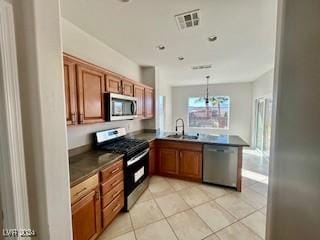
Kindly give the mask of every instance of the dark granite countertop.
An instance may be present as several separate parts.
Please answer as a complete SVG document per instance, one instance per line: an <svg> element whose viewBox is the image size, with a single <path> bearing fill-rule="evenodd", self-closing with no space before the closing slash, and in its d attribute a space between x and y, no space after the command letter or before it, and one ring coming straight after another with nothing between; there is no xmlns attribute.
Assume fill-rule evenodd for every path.
<svg viewBox="0 0 320 240"><path fill-rule="evenodd" d="M144 139L150 142L156 139L170 140L175 141L182 141L200 143L207 144L222 145L226 146L245 147L249 147L249 144L244 141L243 139L238 136L234 135L219 135L199 134L199 135L198 139L184 139L170 138L166 136L171 135L176 133L173 132L157 132L152 133L148 132L147 133L143 132L141 133L136 134L129 137L139 139ZM188 135L196 135L191 133Z"/></svg>
<svg viewBox="0 0 320 240"><path fill-rule="evenodd" d="M87 152L69 158L70 185L72 187L98 172L103 168L109 165L122 158L123 156L122 154L110 153L106 153L105 151L94 150Z"/></svg>

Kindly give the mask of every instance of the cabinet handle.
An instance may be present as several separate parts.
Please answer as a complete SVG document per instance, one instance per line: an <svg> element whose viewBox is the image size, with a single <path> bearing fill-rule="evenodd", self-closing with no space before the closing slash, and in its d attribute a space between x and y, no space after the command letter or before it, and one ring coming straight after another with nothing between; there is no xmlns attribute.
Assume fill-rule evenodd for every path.
<svg viewBox="0 0 320 240"><path fill-rule="evenodd" d="M182 158L182 152L179 152L179 156L181 160Z"/></svg>
<svg viewBox="0 0 320 240"><path fill-rule="evenodd" d="M120 181L116 180L118 181L113 182L111 185L112 187L118 184Z"/></svg>
<svg viewBox="0 0 320 240"><path fill-rule="evenodd" d="M112 198L115 198L120 192L121 191L117 191L116 193L112 195Z"/></svg>
<svg viewBox="0 0 320 240"><path fill-rule="evenodd" d="M122 205L118 204L115 208L114 207L112 211L114 212L118 210L117 209Z"/></svg>
<svg viewBox="0 0 320 240"><path fill-rule="evenodd" d="M113 174L119 170L119 168L114 169L111 173L112 174Z"/></svg>

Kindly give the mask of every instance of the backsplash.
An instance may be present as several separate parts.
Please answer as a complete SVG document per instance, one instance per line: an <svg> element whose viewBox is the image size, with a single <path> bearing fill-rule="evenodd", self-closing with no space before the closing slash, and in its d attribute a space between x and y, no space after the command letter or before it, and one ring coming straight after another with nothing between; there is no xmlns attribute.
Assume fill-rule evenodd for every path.
<svg viewBox="0 0 320 240"><path fill-rule="evenodd" d="M103 130L108 129L120 127L124 127L128 133L141 130L143 129L143 121L141 120L132 120L128 121L122 121L108 122L95 124L81 125L74 126L68 127L67 131L68 133L68 150L72 149L85 145L91 144L93 140L92 133Z"/></svg>

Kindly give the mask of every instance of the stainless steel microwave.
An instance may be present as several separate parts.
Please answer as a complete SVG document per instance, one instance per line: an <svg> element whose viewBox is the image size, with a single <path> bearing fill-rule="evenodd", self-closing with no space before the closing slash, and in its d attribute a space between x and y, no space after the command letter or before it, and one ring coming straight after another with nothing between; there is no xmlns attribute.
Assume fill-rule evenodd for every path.
<svg viewBox="0 0 320 240"><path fill-rule="evenodd" d="M135 119L137 116L137 98L118 94L112 93L106 93L105 95L106 109L106 120L109 121L130 120Z"/></svg>

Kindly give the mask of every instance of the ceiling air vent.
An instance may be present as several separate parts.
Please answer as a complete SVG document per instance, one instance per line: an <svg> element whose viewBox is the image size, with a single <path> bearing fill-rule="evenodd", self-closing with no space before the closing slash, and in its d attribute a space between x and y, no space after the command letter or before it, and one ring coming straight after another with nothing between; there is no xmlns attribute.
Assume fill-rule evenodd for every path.
<svg viewBox="0 0 320 240"><path fill-rule="evenodd" d="M200 10L198 9L191 11L176 15L175 16L177 23L178 26L180 30L185 30L183 29L199 26L200 22Z"/></svg>
<svg viewBox="0 0 320 240"><path fill-rule="evenodd" d="M209 69L212 68L212 65L200 65L198 66L192 66L192 69L195 70Z"/></svg>

